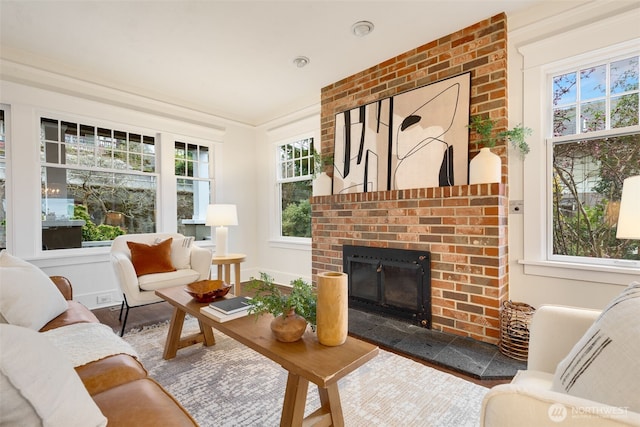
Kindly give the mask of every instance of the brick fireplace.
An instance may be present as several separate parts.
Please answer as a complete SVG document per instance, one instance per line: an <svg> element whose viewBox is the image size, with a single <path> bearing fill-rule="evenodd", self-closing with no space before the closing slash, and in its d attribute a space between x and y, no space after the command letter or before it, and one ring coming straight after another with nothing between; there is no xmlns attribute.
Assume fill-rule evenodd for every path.
<svg viewBox="0 0 640 427"><path fill-rule="evenodd" d="M502 158L502 182L498 183L332 195L312 197L312 271L314 282L318 273L324 271L343 271L342 246L350 245L429 251L431 255L431 284L432 328L496 344L499 338L499 307L508 297L508 252L507 239L508 193L507 148L499 145L492 150ZM506 15L500 14L435 41L428 43L326 87L322 91L321 134L322 154L333 153L335 115L342 111L465 72L471 72L471 115L486 114L498 122L498 130L505 130L507 123ZM469 149L470 160L480 150L472 134Z"/></svg>
<svg viewBox="0 0 640 427"><path fill-rule="evenodd" d="M496 183L408 190L402 190L314 197L312 203L313 252L312 256L313 274L324 271L342 271L342 245L383 247L429 251L431 255L431 283L432 329L468 336L486 342L497 343L499 336L499 307L508 295L507 256L507 222L508 204L503 184Z"/></svg>

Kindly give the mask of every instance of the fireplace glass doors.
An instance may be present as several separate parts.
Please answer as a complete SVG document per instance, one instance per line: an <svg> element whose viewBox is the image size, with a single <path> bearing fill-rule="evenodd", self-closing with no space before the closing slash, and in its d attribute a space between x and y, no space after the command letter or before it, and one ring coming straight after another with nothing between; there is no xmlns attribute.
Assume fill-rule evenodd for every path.
<svg viewBox="0 0 640 427"><path fill-rule="evenodd" d="M431 328L431 300L430 253L426 251L419 251L344 245L343 250L343 271L347 273L349 284L349 302L352 307L362 309L366 311L374 311L405 319L409 319L424 327Z"/></svg>

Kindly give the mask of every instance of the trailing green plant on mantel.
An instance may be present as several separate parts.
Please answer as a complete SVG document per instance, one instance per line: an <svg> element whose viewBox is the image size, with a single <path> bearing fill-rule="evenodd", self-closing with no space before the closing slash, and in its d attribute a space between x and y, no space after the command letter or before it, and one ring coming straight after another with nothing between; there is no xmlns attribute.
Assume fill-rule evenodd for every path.
<svg viewBox="0 0 640 427"><path fill-rule="evenodd" d="M314 331L316 327L316 316L317 296L312 287L303 280L299 278L290 282L292 288L290 293L284 293L268 274L260 272L260 280L253 278L247 289L253 290L255 294L249 302L249 314L262 315L260 314L269 313L276 317L282 314L286 314L292 309L306 320Z"/></svg>
<svg viewBox="0 0 640 427"><path fill-rule="evenodd" d="M332 166L334 158L333 154L329 155L323 155L314 148L313 153L313 160L314 164L312 176L315 179L318 174L325 171L327 166Z"/></svg>
<svg viewBox="0 0 640 427"><path fill-rule="evenodd" d="M511 129L495 133L494 132L496 121L490 118L483 118L479 116L474 116L468 126L472 130L477 133L482 138L477 142L484 147L491 148L495 146L498 141L505 140L509 141L514 149L518 151L524 159L531 149L525 139L532 134L532 129L524 126L520 124Z"/></svg>

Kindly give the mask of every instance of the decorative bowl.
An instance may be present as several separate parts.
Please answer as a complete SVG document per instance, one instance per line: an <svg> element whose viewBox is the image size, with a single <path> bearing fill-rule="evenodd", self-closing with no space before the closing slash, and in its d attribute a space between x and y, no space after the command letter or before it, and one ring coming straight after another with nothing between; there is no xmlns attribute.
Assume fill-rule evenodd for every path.
<svg viewBox="0 0 640 427"><path fill-rule="evenodd" d="M199 303L207 303L224 296L229 292L231 285L226 284L223 280L202 280L186 285L185 290L188 293Z"/></svg>

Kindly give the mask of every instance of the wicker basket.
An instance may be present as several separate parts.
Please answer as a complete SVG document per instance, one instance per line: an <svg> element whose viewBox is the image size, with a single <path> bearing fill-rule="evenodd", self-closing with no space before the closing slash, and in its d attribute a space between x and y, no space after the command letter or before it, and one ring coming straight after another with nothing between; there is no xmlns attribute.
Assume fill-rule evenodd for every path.
<svg viewBox="0 0 640 427"><path fill-rule="evenodd" d="M530 334L529 327L535 308L527 304L518 302L513 302L509 300L503 302L500 315L501 332L500 341L500 350L504 355L517 360L526 361L528 356L529 338Z"/></svg>

